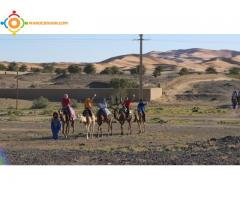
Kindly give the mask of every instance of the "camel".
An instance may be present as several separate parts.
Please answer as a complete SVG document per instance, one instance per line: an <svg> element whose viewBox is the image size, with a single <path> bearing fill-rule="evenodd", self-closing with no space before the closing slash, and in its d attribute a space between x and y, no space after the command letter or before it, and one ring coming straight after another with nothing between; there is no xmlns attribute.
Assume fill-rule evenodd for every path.
<svg viewBox="0 0 240 200"><path fill-rule="evenodd" d="M70 115L64 114L62 110L61 109L58 111L60 119L62 123L62 133L67 140L70 130L70 124L72 128L72 133L74 133L75 129L75 123L73 119L72 119Z"/></svg>
<svg viewBox="0 0 240 200"><path fill-rule="evenodd" d="M112 135L112 128L113 118L112 114L108 115L106 119L105 117L102 113L98 111L97 116L98 132L98 136L99 138L101 132L101 136L103 136L102 129L102 127L101 127L103 123L106 123L108 126L108 137L110 132L110 135Z"/></svg>
<svg viewBox="0 0 240 200"><path fill-rule="evenodd" d="M86 129L87 140L88 138L89 140L89 135L92 139L93 137L95 124L96 118L94 115L91 117L87 115L88 116L83 116L82 113L79 117L80 123L83 123L85 125Z"/></svg>
<svg viewBox="0 0 240 200"><path fill-rule="evenodd" d="M136 121L138 125L139 129L139 134L146 132L145 131L145 120L143 114L139 112L136 110L134 112L134 117L135 117L134 121Z"/></svg>
<svg viewBox="0 0 240 200"><path fill-rule="evenodd" d="M120 108L115 108L113 112L114 114L114 118L120 123L121 127L121 135L123 135L123 126L126 121L128 124L128 129L130 134L132 134L132 116L130 113L128 117L127 117L125 112L123 108L119 109Z"/></svg>

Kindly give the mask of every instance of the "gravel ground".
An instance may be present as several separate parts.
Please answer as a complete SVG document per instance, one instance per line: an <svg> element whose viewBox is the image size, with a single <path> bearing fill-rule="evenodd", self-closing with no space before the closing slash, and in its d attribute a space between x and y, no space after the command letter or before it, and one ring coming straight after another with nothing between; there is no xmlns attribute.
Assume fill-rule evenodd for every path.
<svg viewBox="0 0 240 200"><path fill-rule="evenodd" d="M109 152L105 151L98 151L94 152L90 151L74 150L37 150L7 151L8 156L11 164L18 165L22 165L26 164L33 165L60 165L73 164L77 165L81 164L83 165L87 164L92 165L236 165L240 164L240 136L228 136L220 139L212 138L206 141L190 143L182 146L161 146L161 150L155 150L151 148L147 151L132 152L116 151Z"/></svg>

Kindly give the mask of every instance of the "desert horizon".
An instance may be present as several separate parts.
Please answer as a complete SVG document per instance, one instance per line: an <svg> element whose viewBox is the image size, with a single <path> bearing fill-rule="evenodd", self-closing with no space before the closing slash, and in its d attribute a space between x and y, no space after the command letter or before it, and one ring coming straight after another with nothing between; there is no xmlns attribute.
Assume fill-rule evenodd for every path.
<svg viewBox="0 0 240 200"><path fill-rule="evenodd" d="M98 165L113 165L117 164L126 165L176 165L219 165L240 164L239 155L240 140L239 131L240 122L238 106L240 102L238 98L240 87L240 51L223 49L214 51L213 48L172 48L178 50L153 51L155 43L159 46L159 38L152 36L151 44L145 41L143 47L147 46L143 53L143 101L145 106L146 124L138 111L140 96L140 65L139 44L130 40L134 36L111 38L109 44L106 35L106 39L98 38L92 42L91 47L85 51L78 45L67 39L64 47L70 51L52 45L51 40L46 53L43 45L39 45L30 55L25 55L31 48L27 46L26 52L20 51L25 59L43 58L52 56L56 58L56 62L6 62L0 55L0 133L1 147L5 150L11 164L17 164ZM73 130L69 124L69 130L62 128L57 142L52 138L49 126L54 112L61 114L62 107L61 102L64 94L68 94L71 101L71 107L76 113ZM93 122L95 129L89 132L85 125L85 100L94 96L92 111L96 118ZM102 53L99 57L106 57L98 62L80 62L83 57L96 57L104 43L108 43L103 47L106 52ZM101 114L102 110L99 106L103 98L107 103L108 114L106 119ZM73 62L58 62L62 54L71 57L74 48ZM127 96L132 101L129 113L125 110L124 103ZM132 52L125 45L126 40L128 45L134 45L134 53L128 54L123 52ZM115 49L110 50L114 47L113 42L118 43L122 53ZM89 42L88 38L80 41ZM63 119L60 124L66 125ZM106 56L109 52L114 55ZM77 57L80 61L76 62ZM122 117L119 116L122 111ZM237 91L236 95L233 91Z"/></svg>
<svg viewBox="0 0 240 200"><path fill-rule="evenodd" d="M137 1L121 0L57 1L3 0L0 9L0 180L1 196L4 200L13 199L35 200L52 199L95 199L99 200L152 199L201 200L205 198L222 200L239 198L238 187L240 159L240 38L239 13L240 1L234 0L213 1L171 0L149 0Z"/></svg>
<svg viewBox="0 0 240 200"><path fill-rule="evenodd" d="M180 69L184 67L197 72L203 71L209 66L215 67L218 72L223 72L230 69L232 67L238 67L240 64L240 51L232 50L217 50L197 48L193 48L189 49L182 49L165 51L151 51L144 54L144 65L147 71L152 71L156 65L167 65L164 67L174 67ZM42 64L52 63L54 66L54 68L60 68L67 69L68 66L72 64L76 64L82 67L88 64L93 64L96 68L97 72L100 72L106 68L114 66L126 71L139 64L139 54L124 54L104 59L98 62L60 62L15 62L19 65L26 65L28 70L36 68L43 68ZM16 61L0 61L0 65L7 67L10 63Z"/></svg>

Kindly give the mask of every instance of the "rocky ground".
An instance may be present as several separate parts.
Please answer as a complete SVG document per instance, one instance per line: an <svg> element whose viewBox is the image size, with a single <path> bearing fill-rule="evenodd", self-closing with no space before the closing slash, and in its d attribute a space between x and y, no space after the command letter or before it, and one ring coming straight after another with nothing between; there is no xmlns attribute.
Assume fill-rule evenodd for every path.
<svg viewBox="0 0 240 200"><path fill-rule="evenodd" d="M126 165L163 165L167 164L172 165L195 165L223 165L240 164L239 154L240 142L240 135L239 131L240 125L240 113L231 109L230 100L231 92L238 87L240 81L232 80L220 80L204 82L191 82L196 76L188 76L189 83L186 87L185 78L179 79L167 88L172 97L176 95L174 89L178 88L178 94L182 94L184 98L176 100L171 98L157 102L152 102L148 105L147 112L147 132L141 135L137 134L138 129L136 124L133 125L133 135L126 135L127 127L125 124L125 135L121 136L119 130L119 124L115 123L114 128L113 136L99 139L86 140L85 130L84 126L77 123L76 132L67 140L61 139L57 142L50 139L50 132L49 125L52 112L59 109L59 103L53 102L45 109L35 110L31 109L32 102L25 101L21 101L18 112L14 110L15 100L0 100L0 148L4 149L10 161L10 164L17 165L23 164L26 165L86 165L113 165L117 164ZM82 113L82 104L76 111ZM200 94L206 94L207 98L203 98ZM185 87L174 87L175 85L181 85ZM190 98L185 98L185 96L190 94ZM210 96L216 94L217 92L218 96ZM170 91L174 91L172 95Z"/></svg>
<svg viewBox="0 0 240 200"><path fill-rule="evenodd" d="M150 149L147 151L134 152L114 151L110 152L104 151L98 151L66 150L34 150L12 151L8 150L7 154L10 160L11 164L22 165L26 164L35 165L47 165L51 164L56 165L74 164L107 165L236 165L240 164L240 136L228 136L219 139L213 138L207 141L190 143L182 146L163 146L158 150Z"/></svg>

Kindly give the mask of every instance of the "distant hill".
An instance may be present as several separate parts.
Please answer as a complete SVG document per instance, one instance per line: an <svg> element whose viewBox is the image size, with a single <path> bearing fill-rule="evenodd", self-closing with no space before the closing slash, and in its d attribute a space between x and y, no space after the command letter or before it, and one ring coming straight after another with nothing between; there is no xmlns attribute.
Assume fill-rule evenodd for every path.
<svg viewBox="0 0 240 200"><path fill-rule="evenodd" d="M210 66L215 67L217 71L222 72L229 70L229 68L234 67L240 67L240 52L236 51L228 50L214 50L195 48L190 49L185 49L173 50L164 52L156 51L152 51L145 54L143 61L147 71L147 73L152 73L153 69L158 65L161 65L165 70L169 70L169 69L177 71L184 67L188 68L190 70L198 72L205 71L206 68ZM139 56L136 54L128 54L109 58L100 62L93 63L97 70L98 73L107 67L115 66L118 67L123 71L127 71L132 68L139 64ZM27 65L29 70L32 68L42 68L41 63L24 63L20 62L19 65L23 64ZM55 67L60 68L65 68L74 63L65 62L60 63L55 63ZM9 62L0 62L0 64L7 66ZM79 62L78 64L83 67L86 63Z"/></svg>
<svg viewBox="0 0 240 200"><path fill-rule="evenodd" d="M235 67L240 67L240 52L236 51L228 50L212 50L196 48L190 49L183 49L175 50L164 52L156 51L152 51L144 55L144 64L147 70L151 72L155 67L155 66L160 65L167 68L171 65L173 70L180 70L183 66L193 71L205 71L206 68L210 66L214 67L220 72L226 71L230 68L234 66ZM125 70L127 70L139 64L139 56L135 54L130 54L128 55L123 55L111 58L101 62L94 64L100 69L111 66L116 66Z"/></svg>

